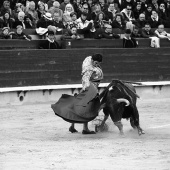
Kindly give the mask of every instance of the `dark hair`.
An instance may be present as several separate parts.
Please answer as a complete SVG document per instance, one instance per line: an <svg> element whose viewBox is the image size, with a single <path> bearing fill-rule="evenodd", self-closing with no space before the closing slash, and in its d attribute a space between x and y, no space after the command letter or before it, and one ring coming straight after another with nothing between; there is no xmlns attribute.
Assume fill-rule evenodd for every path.
<svg viewBox="0 0 170 170"><path fill-rule="evenodd" d="M131 34L131 30L130 29L126 29L125 32L127 34Z"/></svg>
<svg viewBox="0 0 170 170"><path fill-rule="evenodd" d="M75 12L71 12L70 14L71 18L74 14L75 15L77 16L77 13Z"/></svg>
<svg viewBox="0 0 170 170"><path fill-rule="evenodd" d="M81 15L87 16L88 14L89 13L83 12L81 12Z"/></svg>
<svg viewBox="0 0 170 170"><path fill-rule="evenodd" d="M54 35L54 32L52 31L48 31L48 35Z"/></svg>
<svg viewBox="0 0 170 170"><path fill-rule="evenodd" d="M97 54L92 55L93 62L94 61L102 62L103 55L102 57L102 55L97 53Z"/></svg>

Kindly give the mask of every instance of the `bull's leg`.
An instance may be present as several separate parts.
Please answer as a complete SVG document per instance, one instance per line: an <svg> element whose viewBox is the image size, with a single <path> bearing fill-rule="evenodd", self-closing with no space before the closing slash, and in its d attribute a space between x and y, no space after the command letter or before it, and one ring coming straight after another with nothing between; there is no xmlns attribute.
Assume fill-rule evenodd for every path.
<svg viewBox="0 0 170 170"><path fill-rule="evenodd" d="M75 133L78 132L75 128L75 124L73 123L72 123L69 129L69 130L71 133Z"/></svg>
<svg viewBox="0 0 170 170"><path fill-rule="evenodd" d="M123 123L122 125L121 121L117 121L119 122L114 122L114 123L118 128L120 132L120 135L124 135L123 128Z"/></svg>
<svg viewBox="0 0 170 170"><path fill-rule="evenodd" d="M140 135L145 134L144 130L139 126L137 126L139 136Z"/></svg>
<svg viewBox="0 0 170 170"><path fill-rule="evenodd" d="M134 120L131 116L130 119L130 123L134 130L135 128L136 130L136 127L134 123Z"/></svg>

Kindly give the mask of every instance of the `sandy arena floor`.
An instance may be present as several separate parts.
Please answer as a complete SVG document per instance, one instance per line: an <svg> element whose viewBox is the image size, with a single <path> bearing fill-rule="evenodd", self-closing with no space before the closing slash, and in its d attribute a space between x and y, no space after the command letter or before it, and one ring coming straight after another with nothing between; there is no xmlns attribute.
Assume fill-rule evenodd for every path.
<svg viewBox="0 0 170 170"><path fill-rule="evenodd" d="M0 112L0 170L170 170L170 99L150 100L138 100L138 107L140 114L140 121L141 127L145 130L146 134L138 137L137 131L131 129L129 121L123 120L125 136L124 137L120 136L118 130L109 119L107 123L109 126L109 131L100 133L93 135L81 135L82 125L77 125L78 134L72 134L68 132L69 123L65 122L60 118L55 115L50 107L50 103L30 105L14 106L10 105L6 107L1 107ZM94 130L94 124L90 122L89 127Z"/></svg>

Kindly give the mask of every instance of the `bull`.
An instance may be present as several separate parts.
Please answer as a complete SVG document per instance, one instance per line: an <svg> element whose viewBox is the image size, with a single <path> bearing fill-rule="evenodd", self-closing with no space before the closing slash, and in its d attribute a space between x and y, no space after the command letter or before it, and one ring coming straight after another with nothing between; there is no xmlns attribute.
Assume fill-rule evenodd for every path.
<svg viewBox="0 0 170 170"><path fill-rule="evenodd" d="M139 118L139 113L136 105L137 99L139 97L136 93L135 87L129 82L125 82L118 80L113 80L100 95L101 101L101 109L103 109L104 117L100 125L96 125L95 130L96 132L100 131L104 128L106 124L105 123L109 116L110 116L115 125L117 126L120 132L120 134L124 134L123 129L123 124L121 123L121 119L130 119L130 123L132 127L133 128L138 130L138 134L140 135L145 133L143 129L140 127ZM126 106L125 107L125 103L119 103L115 101L117 100L115 99L123 98L128 100L130 105ZM110 87L112 87L111 91L110 88Z"/></svg>

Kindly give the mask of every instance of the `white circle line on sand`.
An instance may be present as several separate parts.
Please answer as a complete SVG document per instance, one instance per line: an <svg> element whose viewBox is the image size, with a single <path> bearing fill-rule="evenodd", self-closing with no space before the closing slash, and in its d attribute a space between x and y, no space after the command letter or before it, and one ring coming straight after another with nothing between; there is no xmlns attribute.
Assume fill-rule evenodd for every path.
<svg viewBox="0 0 170 170"><path fill-rule="evenodd" d="M148 128L150 129L163 128L169 126L170 126L170 124L166 124L166 125L157 126L151 127Z"/></svg>

